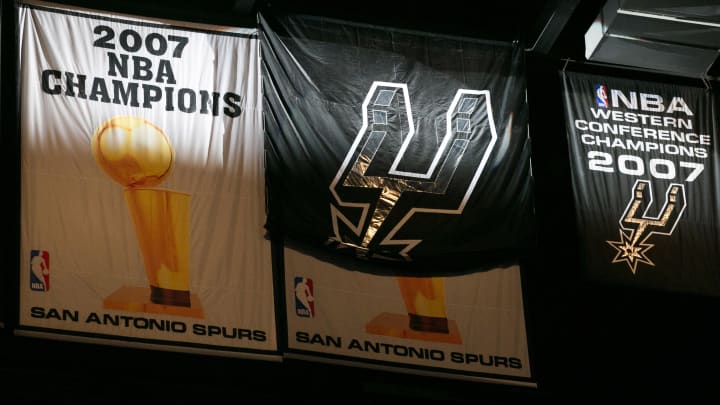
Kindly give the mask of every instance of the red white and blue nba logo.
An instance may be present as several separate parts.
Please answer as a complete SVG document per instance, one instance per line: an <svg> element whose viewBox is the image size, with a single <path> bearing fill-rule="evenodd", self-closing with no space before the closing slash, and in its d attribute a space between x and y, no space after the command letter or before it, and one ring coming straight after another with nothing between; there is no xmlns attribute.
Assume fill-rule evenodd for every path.
<svg viewBox="0 0 720 405"><path fill-rule="evenodd" d="M608 100L607 89L605 85L596 85L595 88L596 102L598 107L601 108L608 108L609 106Z"/></svg>
<svg viewBox="0 0 720 405"><path fill-rule="evenodd" d="M305 277L295 277L294 281L295 291L295 307L297 316L310 318L315 317L313 280Z"/></svg>
<svg viewBox="0 0 720 405"><path fill-rule="evenodd" d="M30 288L34 291L49 291L50 285L50 272L49 253L46 251L36 250L32 250L30 257Z"/></svg>

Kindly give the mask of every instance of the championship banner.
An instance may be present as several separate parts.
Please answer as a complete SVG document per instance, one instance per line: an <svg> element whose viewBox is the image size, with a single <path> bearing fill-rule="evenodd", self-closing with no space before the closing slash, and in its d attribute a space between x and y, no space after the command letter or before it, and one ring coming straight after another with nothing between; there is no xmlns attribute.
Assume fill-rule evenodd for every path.
<svg viewBox="0 0 720 405"><path fill-rule="evenodd" d="M717 167L717 126L716 107L710 91L705 88L609 77L568 71L562 73L565 113L581 252L587 276L605 282L662 290L711 295L720 295L719 217L720 213L720 174Z"/></svg>
<svg viewBox="0 0 720 405"><path fill-rule="evenodd" d="M378 28L313 17L289 16L268 21L261 16L269 209L268 226L270 232L308 245L399 267L418 276L474 271L486 264L511 264L526 247L532 231L533 217L523 51L514 45Z"/></svg>
<svg viewBox="0 0 720 405"><path fill-rule="evenodd" d="M287 356L345 362L409 372L437 373L457 378L484 379L533 386L527 344L518 253L530 234L532 219L531 183L522 48L512 45L394 30L308 16L286 16L269 20L260 15L269 209L267 229L282 249L288 341Z"/></svg>
<svg viewBox="0 0 720 405"><path fill-rule="evenodd" d="M333 262L287 247L284 252L288 347L287 356L302 359L362 365L366 367L486 382L532 387L537 387L532 374L527 342L520 269L517 265L455 276L427 277L389 276L373 274L375 265L366 262L350 267L341 267Z"/></svg>
<svg viewBox="0 0 720 405"><path fill-rule="evenodd" d="M150 344L159 349L175 347L278 360L270 245L264 236L265 207L259 45L256 29L202 26L31 3L18 7L19 26L22 165L21 215L20 330L25 333L47 333L68 338L104 338L117 344Z"/></svg>

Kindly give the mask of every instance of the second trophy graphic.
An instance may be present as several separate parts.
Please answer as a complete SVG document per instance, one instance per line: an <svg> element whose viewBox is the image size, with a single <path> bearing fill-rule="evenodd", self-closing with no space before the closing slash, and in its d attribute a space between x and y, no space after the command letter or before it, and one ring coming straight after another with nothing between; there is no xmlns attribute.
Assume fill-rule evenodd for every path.
<svg viewBox="0 0 720 405"><path fill-rule="evenodd" d="M172 172L175 161L175 152L165 131L146 119L132 116L117 116L106 121L97 128L92 139L92 152L99 167L112 179L124 187L124 195L134 226L145 269L149 288L143 287L123 286L104 299L104 307L110 309L167 314L203 318L203 311L199 298L190 292L190 194L152 187L160 185Z"/></svg>
<svg viewBox="0 0 720 405"><path fill-rule="evenodd" d="M404 338L458 344L462 344L462 339L455 321L448 319L446 306L445 277L398 277L396 279L408 314L401 314L385 312L378 315L366 324L366 329L368 333Z"/></svg>

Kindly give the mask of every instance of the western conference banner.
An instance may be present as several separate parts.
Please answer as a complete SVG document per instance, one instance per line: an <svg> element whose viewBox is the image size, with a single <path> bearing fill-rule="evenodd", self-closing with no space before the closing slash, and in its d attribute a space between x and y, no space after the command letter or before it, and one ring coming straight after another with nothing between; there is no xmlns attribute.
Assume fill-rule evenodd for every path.
<svg viewBox="0 0 720 405"><path fill-rule="evenodd" d="M591 277L609 282L641 287L713 295L720 295L720 263L718 230L720 209L717 158L717 127L716 106L709 90L681 85L632 80L573 72L563 72L563 90L569 148L580 241L585 269Z"/></svg>
<svg viewBox="0 0 720 405"><path fill-rule="evenodd" d="M441 37L305 16L289 16L267 19L260 15L264 89L270 235L282 243L289 356L358 363L368 366L532 385L517 251L530 231L531 213L529 159L521 49L505 44Z"/></svg>
<svg viewBox="0 0 720 405"><path fill-rule="evenodd" d="M155 347L217 350L224 354L276 357L277 343L269 243L264 239L264 185L259 62L259 46L255 29L194 26L84 10L57 8L40 4L23 4L19 7L22 163L20 305L20 329L93 338L109 338L118 343L153 343Z"/></svg>

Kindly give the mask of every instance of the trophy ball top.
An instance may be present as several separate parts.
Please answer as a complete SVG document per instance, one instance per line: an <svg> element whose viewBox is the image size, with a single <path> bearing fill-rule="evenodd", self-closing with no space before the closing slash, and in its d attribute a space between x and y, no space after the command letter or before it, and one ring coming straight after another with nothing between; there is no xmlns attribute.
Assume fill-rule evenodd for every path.
<svg viewBox="0 0 720 405"><path fill-rule="evenodd" d="M97 163L104 172L119 184L131 188L156 186L163 182L170 173L174 162L174 151L168 137L162 129L146 119L132 116L117 116L107 120L97 128L92 138L92 152Z"/></svg>

